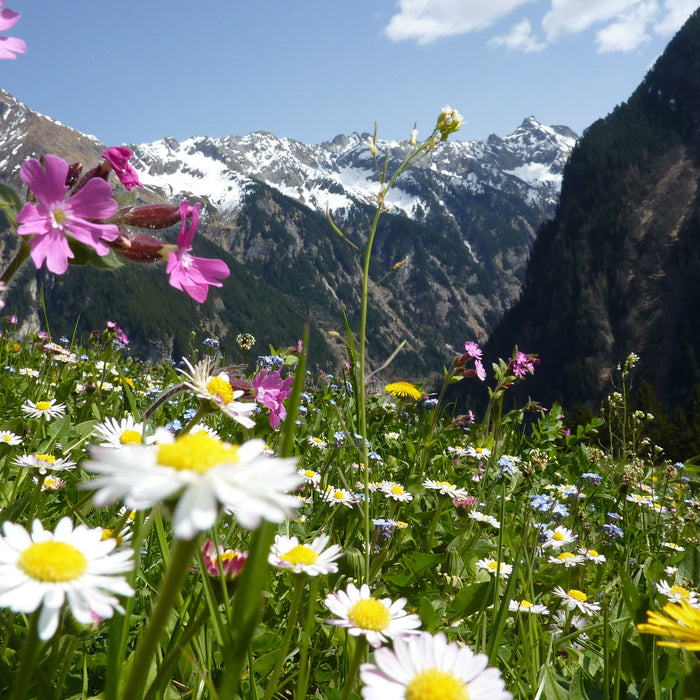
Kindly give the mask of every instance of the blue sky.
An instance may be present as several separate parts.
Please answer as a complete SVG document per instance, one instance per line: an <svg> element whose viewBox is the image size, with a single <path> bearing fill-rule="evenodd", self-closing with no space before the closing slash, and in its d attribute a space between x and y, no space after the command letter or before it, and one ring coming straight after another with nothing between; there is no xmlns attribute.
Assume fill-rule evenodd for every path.
<svg viewBox="0 0 700 700"><path fill-rule="evenodd" d="M466 123L457 138L467 140L510 133L529 114L546 124L566 124L578 132L626 100L677 30L698 5L698 0L267 0L123 0L119 3L89 0L38 3L25 0L6 0L6 5L23 16L7 34L24 39L28 53L0 63L1 87L35 110L110 144L150 142L168 135L181 140L193 135L226 136L264 130L309 143L319 143L341 133L371 131L377 119L380 137L406 139L417 120L419 136L427 136L445 103L461 111Z"/></svg>

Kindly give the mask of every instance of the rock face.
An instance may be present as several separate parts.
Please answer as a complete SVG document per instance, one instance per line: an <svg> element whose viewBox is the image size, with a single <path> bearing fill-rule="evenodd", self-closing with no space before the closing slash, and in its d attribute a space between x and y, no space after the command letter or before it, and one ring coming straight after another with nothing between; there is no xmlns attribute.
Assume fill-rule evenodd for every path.
<svg viewBox="0 0 700 700"><path fill-rule="evenodd" d="M532 252L522 296L494 330L487 349L490 357L509 354L516 343L522 351L539 353L542 363L527 384L528 394L546 403L558 400L569 406L578 401L594 406L611 387L610 380L617 366L631 351L641 356L637 377L650 382L658 397L673 407L686 399L700 374L700 11L695 11L627 102L586 130L573 151L565 169L559 206L555 219L542 225Z"/></svg>
<svg viewBox="0 0 700 700"><path fill-rule="evenodd" d="M157 271L128 266L108 275L81 267L56 280L42 271L26 271L44 290L47 309L53 314L52 331L70 336L78 314L86 332L112 318L130 332L136 348L155 358L163 349L155 338L167 336L174 355L187 352L190 331L217 336L226 352L236 355L235 335L242 331L254 333L264 347L294 343L307 319L315 332L311 361L332 366L345 358L344 345L328 336L328 331L344 332L343 313L356 330L362 261L358 253L334 232L325 216L327 210L350 240L363 248L378 195L376 166L363 135L338 136L331 142L311 146L259 131L242 137L196 137L180 142L168 137L154 143L132 145L134 164L146 189L134 191L145 202L188 199L204 204L196 255L223 258L235 272L202 308L168 286ZM384 281L372 291L369 354L376 368L406 339L406 347L389 368L387 376L427 381L439 375L443 365L466 339L484 341L490 329L519 295L526 262L540 222L555 212L562 170L577 137L566 127L547 127L529 117L510 135L481 142L445 142L399 178L387 200L390 211L382 217L375 244L371 278ZM4 145L0 179L17 187L19 167L24 160L50 152L89 167L99 159L105 145L27 108L5 92L0 92L0 139ZM408 153L408 142L378 142L379 152L388 153L390 173ZM38 306L38 299L16 291L10 299L25 314ZM3 235L4 260L17 241ZM118 285L119 294L111 294L111 285Z"/></svg>

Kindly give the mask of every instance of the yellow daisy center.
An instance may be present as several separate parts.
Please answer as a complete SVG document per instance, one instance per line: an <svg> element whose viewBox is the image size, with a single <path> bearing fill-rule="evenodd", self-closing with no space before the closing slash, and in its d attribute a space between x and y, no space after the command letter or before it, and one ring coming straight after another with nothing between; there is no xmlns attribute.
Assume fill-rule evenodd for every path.
<svg viewBox="0 0 700 700"><path fill-rule="evenodd" d="M395 495L402 495L405 493L403 488L399 485L395 485L391 487L390 492Z"/></svg>
<svg viewBox="0 0 700 700"><path fill-rule="evenodd" d="M46 454L40 454L36 453L38 454L34 454L34 456L37 460L51 464L55 463L56 459L55 456Z"/></svg>
<svg viewBox="0 0 700 700"><path fill-rule="evenodd" d="M318 558L318 554L307 545L299 544L281 556L280 559L294 565L300 564L307 565L315 563Z"/></svg>
<svg viewBox="0 0 700 700"><path fill-rule="evenodd" d="M588 555L592 557L598 557L599 555L599 554L596 550L590 549L588 551Z"/></svg>
<svg viewBox="0 0 700 700"><path fill-rule="evenodd" d="M558 559L565 561L576 557L574 554L569 552L564 552L558 556Z"/></svg>
<svg viewBox="0 0 700 700"><path fill-rule="evenodd" d="M348 610L348 619L356 626L362 629L374 631L380 631L386 628L391 621L391 614L383 603L375 598L371 597L366 599L361 599Z"/></svg>
<svg viewBox="0 0 700 700"><path fill-rule="evenodd" d="M568 596L579 602L586 602L587 598L586 594L579 590L575 589L568 590Z"/></svg>
<svg viewBox="0 0 700 700"><path fill-rule="evenodd" d="M520 607L524 608L528 608L532 607L532 603L526 600L522 600L519 604Z"/></svg>
<svg viewBox="0 0 700 700"><path fill-rule="evenodd" d="M558 541L563 541L564 539L564 535L560 531L556 531L552 536L552 539Z"/></svg>
<svg viewBox="0 0 700 700"><path fill-rule="evenodd" d="M121 445L130 444L140 444L142 441L142 436L139 432L129 429L125 429L119 437L119 441Z"/></svg>
<svg viewBox="0 0 700 700"><path fill-rule="evenodd" d="M21 553L18 560L18 567L30 577L39 581L53 583L66 582L74 580L84 574L88 567L88 561L81 551L69 543L54 541L47 541L32 544Z"/></svg>
<svg viewBox="0 0 700 700"><path fill-rule="evenodd" d="M681 597L686 598L690 597L690 592L682 586L675 585L670 588L670 591L674 596L677 595Z"/></svg>
<svg viewBox="0 0 700 700"><path fill-rule="evenodd" d="M498 569L498 563L495 561L491 561L487 563L487 566L490 570L495 571Z"/></svg>
<svg viewBox="0 0 700 700"><path fill-rule="evenodd" d="M439 481L435 483L438 487L451 488L452 485L447 481Z"/></svg>
<svg viewBox="0 0 700 700"><path fill-rule="evenodd" d="M220 376L216 376L209 379L206 385L207 390L213 395L220 398L225 405L229 404L233 399L234 391L228 380Z"/></svg>
<svg viewBox="0 0 700 700"><path fill-rule="evenodd" d="M203 473L220 464L238 461L238 451L237 446L227 444L211 436L205 431L201 431L194 434L187 434L179 438L172 443L160 445L158 449L157 462L161 465L170 467L179 471L186 470Z"/></svg>
<svg viewBox="0 0 700 700"><path fill-rule="evenodd" d="M312 470L305 470L304 473L305 476L311 479L313 479L316 475L316 473Z"/></svg>
<svg viewBox="0 0 700 700"><path fill-rule="evenodd" d="M419 672L415 675L406 688L405 696L406 700L469 700L469 693L467 687L450 673L439 670L433 667Z"/></svg>
<svg viewBox="0 0 700 700"><path fill-rule="evenodd" d="M40 401L35 404L35 408L40 411L46 411L50 409L52 404L48 401Z"/></svg>

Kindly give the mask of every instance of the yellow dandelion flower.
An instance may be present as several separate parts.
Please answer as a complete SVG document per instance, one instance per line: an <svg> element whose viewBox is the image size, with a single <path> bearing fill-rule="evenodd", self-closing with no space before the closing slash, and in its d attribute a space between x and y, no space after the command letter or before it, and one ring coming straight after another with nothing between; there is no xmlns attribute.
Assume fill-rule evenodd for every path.
<svg viewBox="0 0 700 700"><path fill-rule="evenodd" d="M692 651L700 651L700 610L692 606L686 598L682 598L679 603L668 603L663 608L664 615L654 611L647 611L648 618L647 623L637 624L638 632L673 638L674 641L657 641L658 645L678 648L683 647Z"/></svg>
<svg viewBox="0 0 700 700"><path fill-rule="evenodd" d="M411 383L403 381L399 381L385 385L385 392L390 395L403 399L408 399L417 400L421 399L423 395L421 391Z"/></svg>

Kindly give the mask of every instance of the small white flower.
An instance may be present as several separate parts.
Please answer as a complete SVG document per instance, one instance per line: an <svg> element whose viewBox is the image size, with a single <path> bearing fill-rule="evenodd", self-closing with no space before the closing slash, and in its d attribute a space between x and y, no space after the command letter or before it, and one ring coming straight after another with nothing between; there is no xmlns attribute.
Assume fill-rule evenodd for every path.
<svg viewBox="0 0 700 700"><path fill-rule="evenodd" d="M546 530L545 534L547 538L542 546L545 548L551 548L555 551L575 541L577 537L576 533L563 526L559 526L552 530Z"/></svg>
<svg viewBox="0 0 700 700"><path fill-rule="evenodd" d="M663 580L656 584L657 589L660 593L668 598L671 602L679 603L684 600L693 607L700 607L700 600L698 600L698 595L696 591L689 590L679 585L669 585L668 581Z"/></svg>
<svg viewBox="0 0 700 700"><path fill-rule="evenodd" d="M467 456L473 457L481 459L488 459L491 454L491 449L484 447L478 447L470 446L466 448L465 452Z"/></svg>
<svg viewBox="0 0 700 700"><path fill-rule="evenodd" d="M18 374L26 376L36 377L35 378L40 376L40 372L38 370L31 368L21 368L18 370Z"/></svg>
<svg viewBox="0 0 700 700"><path fill-rule="evenodd" d="M413 495L405 490L401 484L391 481L384 481L380 483L379 490L388 497L396 501L409 502L413 500Z"/></svg>
<svg viewBox="0 0 700 700"><path fill-rule="evenodd" d="M22 438L13 432L8 430L2 430L0 433L0 444L5 444L15 446L22 443Z"/></svg>
<svg viewBox="0 0 700 700"><path fill-rule="evenodd" d="M393 650L385 646L374 651L375 664L365 663L360 666L360 676L363 684L362 697L366 700L403 700L407 698L467 698L471 700L511 700L512 694L508 692L497 668L488 667L488 656L474 653L469 647L453 642L448 643L444 633L433 635L425 632L404 637L396 637L393 641Z"/></svg>
<svg viewBox="0 0 700 700"><path fill-rule="evenodd" d="M322 574L336 573L339 567L334 563L342 554L340 545L333 545L326 547L330 539L329 535L323 534L315 538L310 545L301 544L296 536L276 535L275 540L271 548L268 560L271 565L284 569L296 574L304 573L310 576L315 576Z"/></svg>
<svg viewBox="0 0 700 700"><path fill-rule="evenodd" d="M14 461L15 465L28 468L38 468L40 474L46 474L48 470L53 472L73 469L76 465L76 462L63 458L56 458L54 455L34 453L17 457Z"/></svg>
<svg viewBox="0 0 700 700"><path fill-rule="evenodd" d="M320 481L321 477L319 473L313 470L309 469L305 470L300 469L296 472L303 477L305 483L312 484L314 488L317 487Z"/></svg>
<svg viewBox="0 0 700 700"><path fill-rule="evenodd" d="M42 400L35 403L27 399L20 409L27 415L34 418L44 418L47 420L64 415L66 406L61 403L57 403L55 398L50 400Z"/></svg>
<svg viewBox="0 0 700 700"><path fill-rule="evenodd" d="M134 420L133 416L129 415L127 417L120 420L110 417L94 426L93 432L104 441L99 444L105 447L121 448L128 444L140 444L144 442L144 424Z"/></svg>
<svg viewBox="0 0 700 700"><path fill-rule="evenodd" d="M329 594L324 601L326 606L339 619L328 619L328 623L348 629L348 633L353 636L364 635L371 646L376 648L389 639L401 635L413 633L422 624L418 615L408 613L404 610L407 600L403 598L393 601L389 598L378 599L371 596L369 586L364 583L359 590L353 583L349 583L346 590Z"/></svg>
<svg viewBox="0 0 700 700"><path fill-rule="evenodd" d="M307 440L308 444L319 449L323 449L327 447L327 443L321 438L315 437L310 435Z"/></svg>
<svg viewBox="0 0 700 700"><path fill-rule="evenodd" d="M562 599L569 610L578 610L586 615L597 615L601 608L599 603L588 602L586 594L579 590L575 589L565 590L558 586L554 589L553 593Z"/></svg>
<svg viewBox="0 0 700 700"><path fill-rule="evenodd" d="M606 557L593 549L587 549L586 547L582 547L578 549L578 553L585 557L588 560L598 564L606 562Z"/></svg>
<svg viewBox="0 0 700 700"><path fill-rule="evenodd" d="M38 635L41 640L49 640L54 634L58 626L61 609L67 601L73 616L80 624L91 624L94 614L102 618L111 618L114 610L124 612L114 593L124 596L132 596L134 592L123 577L114 575L133 570L132 550L115 551L116 540L102 540L102 528L89 529L84 524L74 527L70 519L64 516L56 526L53 533L44 529L39 519L33 521L31 533L20 525L9 522L3 523L3 534L0 538L0 607L8 608L14 612L31 613L42 607L38 620Z"/></svg>
<svg viewBox="0 0 700 700"><path fill-rule="evenodd" d="M685 551L685 547L682 546L674 542L664 542L663 541L662 546L676 551L681 552Z"/></svg>
<svg viewBox="0 0 700 700"><path fill-rule="evenodd" d="M500 523L497 519L490 515L484 514L479 511L472 510L468 512L468 517L480 522L488 523L495 528L500 529Z"/></svg>
<svg viewBox="0 0 700 700"><path fill-rule="evenodd" d="M507 578L512 572L513 566L502 562L499 564L497 560L485 558L476 562L476 566L481 569L488 571L492 575L498 574L501 578Z"/></svg>
<svg viewBox="0 0 700 700"><path fill-rule="evenodd" d="M331 486L327 486L322 495L323 500L334 505L344 505L351 508L356 502L356 497L352 493L345 489Z"/></svg>
<svg viewBox="0 0 700 700"><path fill-rule="evenodd" d="M437 481L430 479L425 479L423 483L424 487L429 489L436 490L441 494L453 498L465 498L469 495L466 489L460 488L446 481Z"/></svg>
<svg viewBox="0 0 700 700"><path fill-rule="evenodd" d="M562 565L566 568L570 568L582 564L585 560L584 556L578 554L574 554L570 552L563 552L556 557L550 556L548 560L551 563L558 565Z"/></svg>
<svg viewBox="0 0 700 700"><path fill-rule="evenodd" d="M549 610L545 605L539 604L533 604L525 599L519 601L511 599L509 603L509 611L514 612L523 612L531 614L549 614Z"/></svg>

